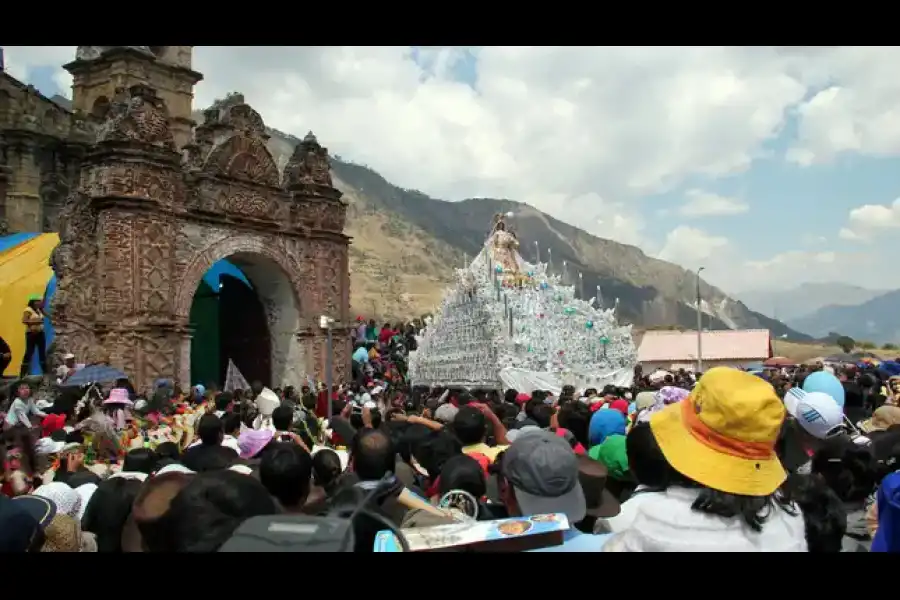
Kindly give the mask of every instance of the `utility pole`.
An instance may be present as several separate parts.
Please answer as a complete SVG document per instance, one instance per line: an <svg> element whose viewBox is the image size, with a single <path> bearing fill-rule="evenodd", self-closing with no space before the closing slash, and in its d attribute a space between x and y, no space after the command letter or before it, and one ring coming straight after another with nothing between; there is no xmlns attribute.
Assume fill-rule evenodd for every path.
<svg viewBox="0 0 900 600"><path fill-rule="evenodd" d="M700 283L701 283L700 273L706 268L701 266L696 272L696 304L697 326L697 372L698 374L702 373L703 364L702 360L702 315L701 304L702 300Z"/></svg>
<svg viewBox="0 0 900 600"><path fill-rule="evenodd" d="M320 318L320 327L326 330L326 353L326 382L327 404L328 420L332 418L333 401L332 397L333 383L333 342L331 326L335 320L323 314Z"/></svg>

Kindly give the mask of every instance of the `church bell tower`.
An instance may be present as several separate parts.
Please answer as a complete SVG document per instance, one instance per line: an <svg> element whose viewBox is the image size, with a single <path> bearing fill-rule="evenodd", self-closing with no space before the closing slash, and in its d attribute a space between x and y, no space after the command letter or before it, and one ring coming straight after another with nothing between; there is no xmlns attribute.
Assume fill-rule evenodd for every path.
<svg viewBox="0 0 900 600"><path fill-rule="evenodd" d="M73 109L101 118L104 117L117 90L126 90L135 85L141 84L155 89L158 97L164 101L170 117L170 126L176 145L180 148L191 141L194 124L192 117L193 86L204 77L192 69L192 46L78 46L75 60L63 66L73 77Z"/></svg>

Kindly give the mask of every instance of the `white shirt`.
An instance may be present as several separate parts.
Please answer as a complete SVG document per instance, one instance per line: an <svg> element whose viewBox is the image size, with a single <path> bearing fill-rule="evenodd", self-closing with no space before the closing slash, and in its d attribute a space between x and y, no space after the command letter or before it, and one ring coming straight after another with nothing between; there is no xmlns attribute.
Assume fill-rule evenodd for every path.
<svg viewBox="0 0 900 600"><path fill-rule="evenodd" d="M633 523L638 514L639 509L648 501L652 500L654 495L661 492L652 492L646 491L646 486L638 486L633 494L628 500L621 504L619 514L613 517L602 519L598 519L595 524L594 533L617 533L628 529Z"/></svg>
<svg viewBox="0 0 900 600"><path fill-rule="evenodd" d="M699 494L699 490L675 487L656 493L648 493L638 508L631 526L620 533L615 534L603 547L603 551L640 552L807 552L804 521L798 507L794 516L777 506L773 507L760 532L754 532L739 518L726 519L694 510L690 507Z"/></svg>
<svg viewBox="0 0 900 600"><path fill-rule="evenodd" d="M240 454L240 450L237 439L230 435L225 435L220 445L234 450L236 453ZM199 445L203 442L198 440L189 445L188 449Z"/></svg>

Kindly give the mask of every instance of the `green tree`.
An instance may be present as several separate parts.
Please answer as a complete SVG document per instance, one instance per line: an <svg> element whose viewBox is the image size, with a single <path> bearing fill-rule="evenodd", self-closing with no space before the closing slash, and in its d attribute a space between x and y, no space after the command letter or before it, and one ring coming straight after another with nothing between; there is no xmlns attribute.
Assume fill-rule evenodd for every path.
<svg viewBox="0 0 900 600"><path fill-rule="evenodd" d="M847 353L851 352L856 345L856 341L848 336L842 335L835 340L835 344Z"/></svg>
<svg viewBox="0 0 900 600"><path fill-rule="evenodd" d="M870 341L860 341L859 343L858 341L858 346L863 349L874 349L877 345Z"/></svg>
<svg viewBox="0 0 900 600"><path fill-rule="evenodd" d="M898 348L897 344L891 343L884 343L882 347L883 350L897 350Z"/></svg>

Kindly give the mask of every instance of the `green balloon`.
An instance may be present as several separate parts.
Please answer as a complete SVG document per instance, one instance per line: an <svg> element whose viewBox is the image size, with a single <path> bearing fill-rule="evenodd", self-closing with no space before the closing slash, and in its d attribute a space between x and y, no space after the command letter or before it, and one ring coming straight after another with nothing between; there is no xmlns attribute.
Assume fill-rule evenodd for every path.
<svg viewBox="0 0 900 600"><path fill-rule="evenodd" d="M567 307L564 309L564 313L567 315L571 315L575 313L575 309L572 307Z"/></svg>
<svg viewBox="0 0 900 600"><path fill-rule="evenodd" d="M610 341L608 337L605 336L600 338L600 343L604 345L607 345Z"/></svg>

